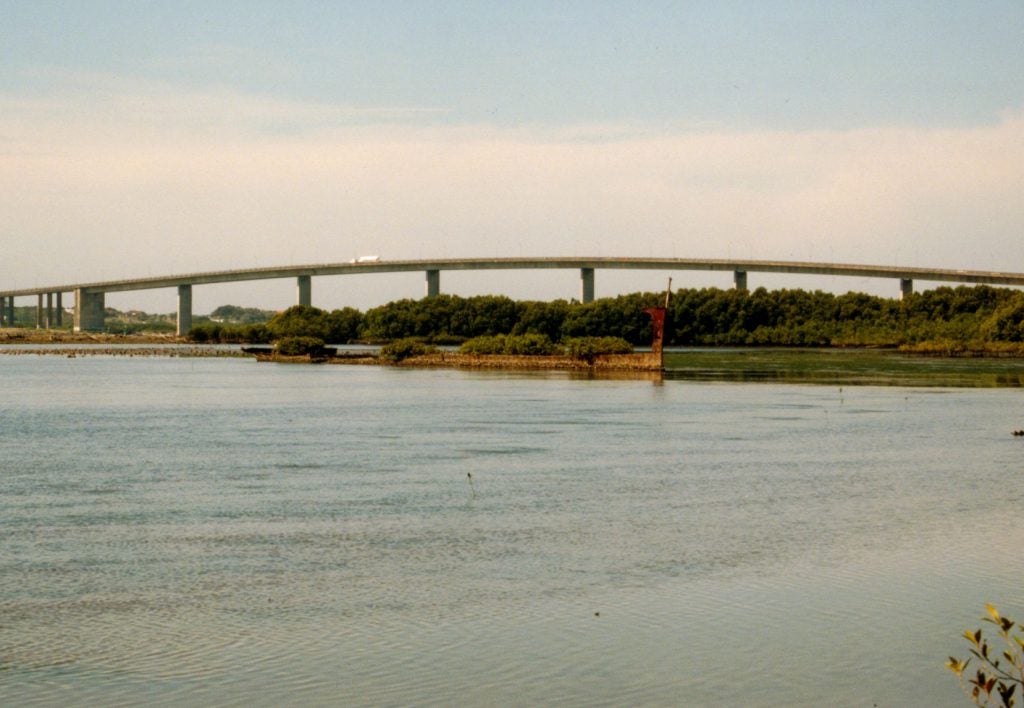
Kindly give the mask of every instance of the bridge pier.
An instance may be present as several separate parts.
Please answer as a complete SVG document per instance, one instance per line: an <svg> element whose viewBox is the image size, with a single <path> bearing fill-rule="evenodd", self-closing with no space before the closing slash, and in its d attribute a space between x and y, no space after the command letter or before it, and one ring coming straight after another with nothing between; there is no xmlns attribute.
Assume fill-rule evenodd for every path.
<svg viewBox="0 0 1024 708"><path fill-rule="evenodd" d="M105 292L89 292L82 288L76 288L75 293L75 311L73 328L75 332L92 331L103 331L105 327Z"/></svg>
<svg viewBox="0 0 1024 708"><path fill-rule="evenodd" d="M43 329L44 297L44 293L38 293L37 297L36 320L36 329Z"/></svg>
<svg viewBox="0 0 1024 708"><path fill-rule="evenodd" d="M900 281L900 299L903 300L913 294L913 280L908 278L902 278Z"/></svg>
<svg viewBox="0 0 1024 708"><path fill-rule="evenodd" d="M0 327L9 327L13 325L9 317L8 300L12 301L14 297L0 296Z"/></svg>
<svg viewBox="0 0 1024 708"><path fill-rule="evenodd" d="M426 270L426 297L430 298L437 297L440 293L440 270Z"/></svg>
<svg viewBox="0 0 1024 708"><path fill-rule="evenodd" d="M297 277L297 304L302 306L311 307L311 275L301 275Z"/></svg>
<svg viewBox="0 0 1024 708"><path fill-rule="evenodd" d="M734 273L734 286L736 290L745 291L747 290L747 271L736 270Z"/></svg>
<svg viewBox="0 0 1024 708"><path fill-rule="evenodd" d="M594 268L585 267L580 269L581 285L581 302L586 304L594 301Z"/></svg>
<svg viewBox="0 0 1024 708"><path fill-rule="evenodd" d="M63 327L63 316L62 293L58 292L54 294L55 299L54 322L54 326L59 327Z"/></svg>
<svg viewBox="0 0 1024 708"><path fill-rule="evenodd" d="M7 304L7 324L9 327L13 327L15 323L15 313L14 296L9 296Z"/></svg>
<svg viewBox="0 0 1024 708"><path fill-rule="evenodd" d="M183 284L178 286L177 291L177 323L176 334L179 336L186 336L192 327L192 288L191 284Z"/></svg>

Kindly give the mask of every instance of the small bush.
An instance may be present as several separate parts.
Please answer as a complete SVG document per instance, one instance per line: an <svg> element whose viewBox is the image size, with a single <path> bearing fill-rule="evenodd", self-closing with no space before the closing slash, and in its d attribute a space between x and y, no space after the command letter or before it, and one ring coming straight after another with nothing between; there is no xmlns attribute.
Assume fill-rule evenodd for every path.
<svg viewBox="0 0 1024 708"><path fill-rule="evenodd" d="M538 356L556 354L557 348L547 335L534 333L530 333L516 336L510 334L506 339L505 353L513 355Z"/></svg>
<svg viewBox="0 0 1024 708"><path fill-rule="evenodd" d="M216 342L219 338L219 325L205 324L193 325L188 333L188 338L193 342L199 343Z"/></svg>
<svg viewBox="0 0 1024 708"><path fill-rule="evenodd" d="M430 337L429 339L430 343L441 346L458 346L464 343L467 338L462 336L452 335L445 332L441 332Z"/></svg>
<svg viewBox="0 0 1024 708"><path fill-rule="evenodd" d="M591 363L600 355L632 353L633 347L625 340L618 337L580 337L567 339L563 344L566 354L574 358L584 360Z"/></svg>
<svg viewBox="0 0 1024 708"><path fill-rule="evenodd" d="M381 349L380 354L381 358L392 361L401 361L408 358L428 354L437 351L436 347L425 344L418 340L410 338L406 338L393 341L385 345Z"/></svg>
<svg viewBox="0 0 1024 708"><path fill-rule="evenodd" d="M191 341L199 343L266 343L271 341L270 333L266 326L260 323L250 324L240 324L200 323L192 327L187 335Z"/></svg>
<svg viewBox="0 0 1024 708"><path fill-rule="evenodd" d="M265 324L258 323L240 325L237 330L237 338L230 340L234 343L267 343L271 341L270 333ZM222 332L222 341L228 341L223 338Z"/></svg>
<svg viewBox="0 0 1024 708"><path fill-rule="evenodd" d="M458 352L462 354L479 355L505 355L528 356L549 355L557 353L558 349L546 335L530 333L522 335L486 335L473 338L463 343Z"/></svg>
<svg viewBox="0 0 1024 708"><path fill-rule="evenodd" d="M293 337L286 337L275 342L274 348L276 353L285 356L299 356L308 355L312 356L321 355L324 353L325 342L321 339L313 337L299 336Z"/></svg>
<svg viewBox="0 0 1024 708"><path fill-rule="evenodd" d="M473 338L463 343L459 349L459 353L463 354L478 355L497 355L506 353L506 335L486 335Z"/></svg>

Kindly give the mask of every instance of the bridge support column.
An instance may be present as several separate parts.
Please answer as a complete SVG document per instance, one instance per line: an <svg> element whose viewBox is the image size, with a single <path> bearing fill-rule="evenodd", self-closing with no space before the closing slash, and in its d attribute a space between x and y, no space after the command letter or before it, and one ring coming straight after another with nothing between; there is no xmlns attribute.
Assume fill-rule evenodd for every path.
<svg viewBox="0 0 1024 708"><path fill-rule="evenodd" d="M14 297L10 296L8 299L8 326L14 326L15 320L15 314Z"/></svg>
<svg viewBox="0 0 1024 708"><path fill-rule="evenodd" d="M178 336L186 336L192 327L192 288L191 284L183 284L178 286L177 293L178 304L177 315L177 328L176 332Z"/></svg>
<svg viewBox="0 0 1024 708"><path fill-rule="evenodd" d="M8 297L2 296L0 299L0 327L8 327L12 325L8 318L8 304L7 306Z"/></svg>
<svg viewBox="0 0 1024 708"><path fill-rule="evenodd" d="M581 280L581 303L591 303L594 299L594 268L581 268L580 274Z"/></svg>
<svg viewBox="0 0 1024 708"><path fill-rule="evenodd" d="M426 270L426 297L430 298L437 297L440 293L440 270Z"/></svg>
<svg viewBox="0 0 1024 708"><path fill-rule="evenodd" d="M736 270L734 273L734 285L736 290L747 291L747 272L745 271Z"/></svg>
<svg viewBox="0 0 1024 708"><path fill-rule="evenodd" d="M46 302L46 306L44 318L44 325L45 329L50 329L54 320L54 310L53 306L54 302L53 293L45 293Z"/></svg>
<svg viewBox="0 0 1024 708"><path fill-rule="evenodd" d="M54 323L56 327L63 327L63 316L62 293L58 291L55 295L55 316Z"/></svg>
<svg viewBox="0 0 1024 708"><path fill-rule="evenodd" d="M89 292L79 287L75 292L74 332L93 331L103 331L105 327L105 292Z"/></svg>
<svg viewBox="0 0 1024 708"><path fill-rule="evenodd" d="M36 320L36 328L40 330L43 326L44 298L44 293L39 293L37 297Z"/></svg>
<svg viewBox="0 0 1024 708"><path fill-rule="evenodd" d="M302 306L311 307L311 276L307 275L301 275L297 277L297 304Z"/></svg>
<svg viewBox="0 0 1024 708"><path fill-rule="evenodd" d="M913 294L913 280L908 278L900 279L900 299L902 300Z"/></svg>

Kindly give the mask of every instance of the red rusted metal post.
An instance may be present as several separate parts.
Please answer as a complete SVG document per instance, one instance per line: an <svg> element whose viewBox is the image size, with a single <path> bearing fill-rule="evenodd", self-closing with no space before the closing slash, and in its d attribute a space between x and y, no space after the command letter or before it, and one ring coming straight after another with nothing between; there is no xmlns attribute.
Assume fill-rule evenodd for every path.
<svg viewBox="0 0 1024 708"><path fill-rule="evenodd" d="M662 307L654 307L643 310L652 317L652 335L651 352L663 360L663 351L664 331L666 312L666 308Z"/></svg>
<svg viewBox="0 0 1024 708"><path fill-rule="evenodd" d="M654 307L643 310L652 317L652 339L651 348L652 354L658 357L659 363L663 369L664 363L664 357L663 352L665 320L671 292L671 287L672 279L669 278L663 307Z"/></svg>

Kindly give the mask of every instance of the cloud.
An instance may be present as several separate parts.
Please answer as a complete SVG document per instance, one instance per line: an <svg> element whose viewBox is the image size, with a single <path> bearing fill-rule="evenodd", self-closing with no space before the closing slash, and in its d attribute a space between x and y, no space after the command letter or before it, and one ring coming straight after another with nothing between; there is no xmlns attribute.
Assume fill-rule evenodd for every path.
<svg viewBox="0 0 1024 708"><path fill-rule="evenodd" d="M5 113L3 124L13 126L22 139L85 145L107 142L122 146L156 143L259 140L266 137L318 132L339 126L414 120L442 112L437 109L395 106L366 107L325 103L289 101L266 95L250 94L228 89L209 89L182 91L173 84L86 73L60 73L37 71L32 76L43 88L29 94L0 96L0 103Z"/></svg>
<svg viewBox="0 0 1024 708"><path fill-rule="evenodd" d="M242 266L344 260L365 251L395 258L521 255L651 255L815 260L1013 270L1024 261L1024 203L1024 112L1007 113L998 124L948 130L889 127L844 131L718 131L711 129L655 130L633 125L594 125L565 128L443 125L432 112L388 107L362 109L223 92L178 92L170 87L90 78L51 95L0 95L0 187L5 217L3 242L33 245L10 248L0 274L9 280L13 270L42 269L48 282ZM75 276L58 263L40 264L38 252L74 253Z"/></svg>

